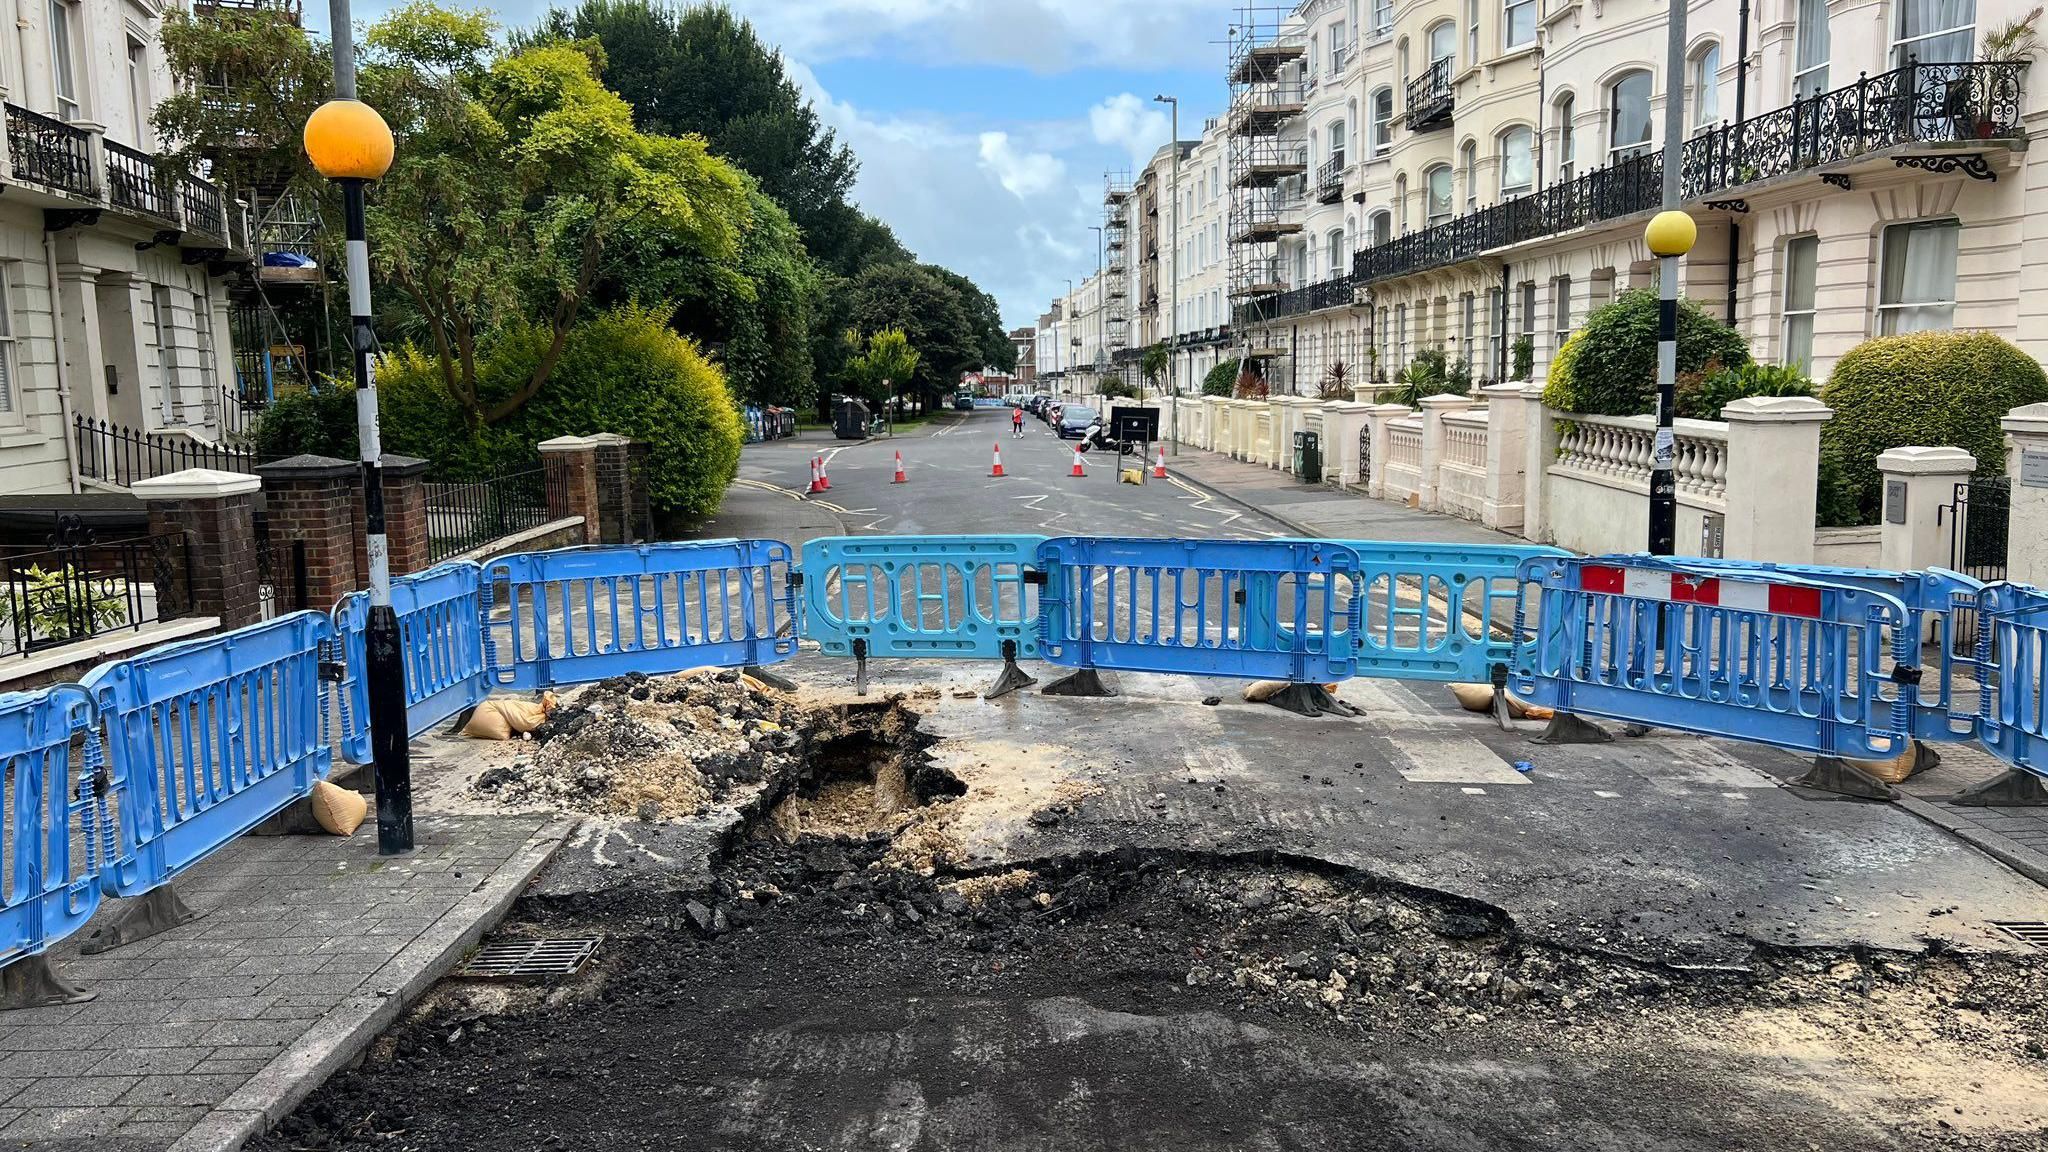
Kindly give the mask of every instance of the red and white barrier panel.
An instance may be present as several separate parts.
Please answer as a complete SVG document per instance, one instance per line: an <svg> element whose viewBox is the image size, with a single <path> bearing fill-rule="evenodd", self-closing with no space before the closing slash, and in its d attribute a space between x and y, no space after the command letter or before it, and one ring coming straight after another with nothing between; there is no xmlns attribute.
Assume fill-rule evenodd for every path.
<svg viewBox="0 0 2048 1152"><path fill-rule="evenodd" d="M1677 603L1701 605L1816 619L1822 617L1822 589L1814 586L1739 580L1654 569L1588 564L1579 567L1579 589L1585 592Z"/></svg>

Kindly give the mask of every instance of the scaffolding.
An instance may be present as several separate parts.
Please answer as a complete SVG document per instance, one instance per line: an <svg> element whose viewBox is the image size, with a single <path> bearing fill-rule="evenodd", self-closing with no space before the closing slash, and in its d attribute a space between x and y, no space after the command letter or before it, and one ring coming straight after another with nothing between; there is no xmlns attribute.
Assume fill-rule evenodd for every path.
<svg viewBox="0 0 2048 1152"><path fill-rule="evenodd" d="M1134 184L1130 172L1105 173L1103 241L1106 253L1102 287L1103 329L1104 347L1102 351L1104 379L1113 374L1128 378L1130 371L1126 351L1129 346L1130 303L1131 295L1128 271L1130 260L1129 223Z"/></svg>
<svg viewBox="0 0 2048 1152"><path fill-rule="evenodd" d="M1229 287L1239 327L1259 317L1260 303L1287 290L1281 266L1281 241L1302 231L1308 170L1306 146L1292 129L1303 111L1307 88L1303 65L1306 49L1297 27L1288 23L1291 9L1244 6L1237 11L1230 29L1228 71L1230 102L1227 125L1231 203L1227 225L1230 271Z"/></svg>

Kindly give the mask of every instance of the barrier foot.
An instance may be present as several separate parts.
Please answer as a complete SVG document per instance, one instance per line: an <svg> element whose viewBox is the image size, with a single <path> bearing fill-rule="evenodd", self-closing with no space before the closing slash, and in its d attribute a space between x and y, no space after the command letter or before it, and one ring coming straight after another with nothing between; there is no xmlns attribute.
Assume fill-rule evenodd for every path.
<svg viewBox="0 0 2048 1152"><path fill-rule="evenodd" d="M1879 800L1894 800L1899 795L1890 785L1839 758L1822 756L1816 758L1806 774L1791 782L1794 786L1814 789L1850 797Z"/></svg>
<svg viewBox="0 0 2048 1152"><path fill-rule="evenodd" d="M169 883L125 904L118 915L83 938L79 948L80 954L93 955L148 938L197 918L198 914L183 903Z"/></svg>
<svg viewBox="0 0 2048 1152"><path fill-rule="evenodd" d="M748 665L743 668L743 673L777 691L790 692L796 691L798 686L795 681L778 673L772 672L759 665Z"/></svg>
<svg viewBox="0 0 2048 1152"><path fill-rule="evenodd" d="M855 638L852 645L852 650L856 660L856 695L864 698L867 694L867 644L865 638Z"/></svg>
<svg viewBox="0 0 2048 1152"><path fill-rule="evenodd" d="M1533 743L1549 745L1596 744L1613 742L1613 736L1597 724L1575 714L1559 711L1554 713L1544 732L1531 739Z"/></svg>
<svg viewBox="0 0 2048 1152"><path fill-rule="evenodd" d="M1003 668L992 685L982 693L984 699L993 700L1009 694L1017 690L1037 683L1037 679L1023 671L1013 660L1005 660Z"/></svg>
<svg viewBox="0 0 2048 1152"><path fill-rule="evenodd" d="M1950 804L1970 806L2048 806L2048 788L2038 776L2016 769L2008 769L1993 778L1960 792L1949 800Z"/></svg>
<svg viewBox="0 0 2048 1152"><path fill-rule="evenodd" d="M95 999L96 993L68 981L57 972L47 955L40 954L20 959L0 970L0 1010L6 1010L81 1003Z"/></svg>
<svg viewBox="0 0 2048 1152"><path fill-rule="evenodd" d="M1345 716L1360 716L1364 714L1362 710L1338 698L1322 685L1295 683L1267 698L1265 702L1303 716L1316 717L1326 714Z"/></svg>
<svg viewBox="0 0 2048 1152"><path fill-rule="evenodd" d="M1119 691L1104 683L1098 670L1090 668L1077 670L1055 680L1042 689L1042 694L1056 696L1105 698L1119 696Z"/></svg>

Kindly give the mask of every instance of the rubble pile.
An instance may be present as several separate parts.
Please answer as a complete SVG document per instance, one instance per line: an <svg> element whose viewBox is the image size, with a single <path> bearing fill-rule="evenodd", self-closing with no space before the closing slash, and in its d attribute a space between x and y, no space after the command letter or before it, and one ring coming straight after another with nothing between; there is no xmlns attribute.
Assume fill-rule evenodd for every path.
<svg viewBox="0 0 2048 1152"><path fill-rule="evenodd" d="M675 821L703 815L709 808L796 772L817 719L791 699L762 688L733 671L656 677L635 674L595 684L555 710L511 764L484 771L471 786L473 794L510 805L541 804L594 815L650 821Z"/></svg>

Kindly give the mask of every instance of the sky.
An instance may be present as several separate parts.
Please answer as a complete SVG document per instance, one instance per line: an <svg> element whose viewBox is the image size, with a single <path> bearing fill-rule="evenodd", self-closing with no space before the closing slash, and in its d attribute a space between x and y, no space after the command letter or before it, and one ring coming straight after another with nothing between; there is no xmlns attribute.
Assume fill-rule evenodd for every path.
<svg viewBox="0 0 2048 1152"><path fill-rule="evenodd" d="M862 164L853 199L890 226L919 258L966 274L997 299L1007 326L1031 325L1068 284L1095 271L1104 173L1138 171L1171 136L1167 106L1152 102L1156 94L1179 96L1181 138L1198 138L1204 117L1218 115L1226 101L1223 44L1233 8L1226 0L728 0L769 45L781 49L793 78ZM492 10L508 26L531 24L548 0L500 0ZM391 4L374 0L355 7L357 22L372 19ZM322 23L309 3L308 24Z"/></svg>

